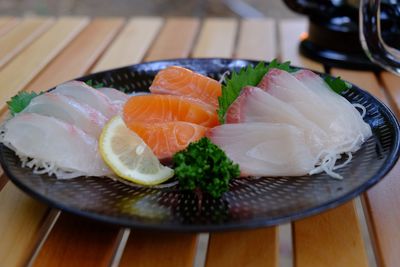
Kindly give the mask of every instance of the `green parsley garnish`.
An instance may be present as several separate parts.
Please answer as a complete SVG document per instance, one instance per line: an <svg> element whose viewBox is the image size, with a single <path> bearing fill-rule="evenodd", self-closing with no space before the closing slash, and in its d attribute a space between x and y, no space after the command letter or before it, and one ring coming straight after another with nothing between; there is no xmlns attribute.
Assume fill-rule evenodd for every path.
<svg viewBox="0 0 400 267"><path fill-rule="evenodd" d="M214 144L208 139L208 138L204 137L196 142L191 143L186 149L177 153L173 157L175 176L179 181L179 185L182 189L193 190L198 188L203 192L209 193L212 197L217 198L229 189L228 185L230 180L239 176L240 174L239 166L231 161L226 155L224 151Z"/></svg>
<svg viewBox="0 0 400 267"><path fill-rule="evenodd" d="M226 79L226 83L222 87L222 95L218 98L219 103L218 116L221 123L225 123L225 115L228 108L236 99L239 95L241 91L244 86L256 86L270 69L275 68L287 71L288 72L293 72L297 70L290 67L290 61L279 63L275 58L272 62L267 65L263 62L261 62L254 67L249 65L245 68L242 68L239 73L233 72L232 76Z"/></svg>
<svg viewBox="0 0 400 267"><path fill-rule="evenodd" d="M25 109L29 104L33 98L44 93L44 92L37 93L33 92L29 93L25 91L21 91L16 95L11 98L11 100L7 101L8 108L12 116L13 116L18 113Z"/></svg>
<svg viewBox="0 0 400 267"><path fill-rule="evenodd" d="M339 77L334 78L329 76L328 76L324 78L324 80L334 92L340 94L350 88L351 88L351 84L348 83L344 81Z"/></svg>

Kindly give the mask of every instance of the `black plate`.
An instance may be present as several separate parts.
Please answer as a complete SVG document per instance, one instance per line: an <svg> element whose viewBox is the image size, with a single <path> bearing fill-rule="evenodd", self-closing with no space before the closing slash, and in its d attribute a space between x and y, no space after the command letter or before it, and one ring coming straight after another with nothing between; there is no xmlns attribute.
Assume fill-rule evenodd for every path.
<svg viewBox="0 0 400 267"><path fill-rule="evenodd" d="M20 188L34 197L58 209L102 221L130 227L182 231L213 231L244 228L250 228L273 225L305 217L339 205L363 192L382 179L395 163L399 155L399 126L392 112L383 104L365 91L354 86L343 95L351 102L363 104L367 110L366 120L372 127L373 135L354 156L351 163L338 171L345 178L341 180L332 179L325 174L300 177L267 178L253 179L236 179L230 185L230 190L221 199L213 199L205 195L201 196L191 192L180 191L177 185L167 188L134 188L107 178L82 177L70 180L61 180L45 175L34 175L29 168L22 168L19 160L15 154L4 146L0 146L0 161L9 178ZM168 65L181 65L218 79L226 70L238 69L246 65L257 63L253 61L222 59L180 59L145 63L98 73L80 78L83 81L91 80L108 86L130 91L146 91L156 73Z"/></svg>

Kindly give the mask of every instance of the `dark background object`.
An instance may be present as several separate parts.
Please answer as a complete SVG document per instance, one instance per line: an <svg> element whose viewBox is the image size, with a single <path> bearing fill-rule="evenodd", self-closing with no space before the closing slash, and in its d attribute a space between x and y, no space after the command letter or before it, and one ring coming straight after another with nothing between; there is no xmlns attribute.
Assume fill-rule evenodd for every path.
<svg viewBox="0 0 400 267"><path fill-rule="evenodd" d="M331 0L333 1L319 0L284 0L288 7L294 11L308 16L310 21L308 37L300 42L300 50L303 55L329 66L354 69L380 70L380 67L370 61L363 50L359 38L359 13L357 1ZM383 39L390 45L394 47L400 48L400 6L395 2L387 0L382 2L381 11L381 23Z"/></svg>
<svg viewBox="0 0 400 267"><path fill-rule="evenodd" d="M390 110L368 93L354 86L343 94L350 102L363 104L367 111L365 119L373 129L373 135L353 157L352 162L338 171L345 179L339 180L331 178L325 174L297 177L265 177L257 179L244 178L233 180L230 184L230 190L219 199L214 199L208 196L180 190L176 185L167 188L133 187L108 178L84 177L68 180L61 180L45 175L33 174L31 169L21 167L21 163L15 153L4 146L0 145L0 161L8 177L20 188L32 196L58 209L105 222L131 227L166 230L207 232L233 229L250 228L274 225L309 216L337 206L353 198L366 190L382 179L399 157L399 126L394 116ZM92 80L94 84L98 83L132 92L148 88L156 73L167 66L174 65L184 66L217 79L228 70L236 70L249 64L257 64L255 61L220 59L180 59L145 63L98 73L79 78L83 81Z"/></svg>

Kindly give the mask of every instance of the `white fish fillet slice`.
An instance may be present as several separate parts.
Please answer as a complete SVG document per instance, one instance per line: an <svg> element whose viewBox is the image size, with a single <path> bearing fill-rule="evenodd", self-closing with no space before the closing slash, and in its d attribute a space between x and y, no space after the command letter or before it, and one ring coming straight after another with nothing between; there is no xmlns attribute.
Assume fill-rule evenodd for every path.
<svg viewBox="0 0 400 267"><path fill-rule="evenodd" d="M96 139L100 136L102 129L107 121L107 118L101 113L88 105L81 103L70 97L55 93L46 93L33 98L30 103L22 112L29 113L35 113L56 118L68 123L76 126L84 131Z"/></svg>
<svg viewBox="0 0 400 267"><path fill-rule="evenodd" d="M315 164L315 159L310 151L308 146L305 141L304 132L298 128L287 124L265 123L254 123L224 124L211 129L207 132L207 136L217 145L226 152L229 158L240 166L242 176L296 176L305 175L313 169Z"/></svg>
<svg viewBox="0 0 400 267"><path fill-rule="evenodd" d="M326 141L325 146L326 150L334 150L339 154L349 151L348 147L354 147L353 144L356 138L360 138L359 133L354 130L354 126L352 120L350 120L346 110L330 101L328 97L321 97L321 95L316 93L302 82L297 79L291 74L285 71L273 69L264 77L259 86L270 94L291 105L297 109L301 113L316 124L330 136Z"/></svg>
<svg viewBox="0 0 400 267"><path fill-rule="evenodd" d="M358 144L354 146L354 151L358 149L364 141L368 139L372 134L371 127L365 122L360 114L352 104L343 97L336 93L332 91L321 77L311 71L307 70L300 70L293 74L297 79L303 83L306 87L310 89L316 94L328 105L335 108L338 117L342 124L349 130L347 136L352 140L358 139L359 140Z"/></svg>
<svg viewBox="0 0 400 267"><path fill-rule="evenodd" d="M292 106L286 103L257 87L247 86L242 91L240 96L232 103L227 111L226 120L227 123L261 122L272 123L283 123L292 125L297 127L305 132L306 141L315 156L323 149L323 143L329 136L317 125L306 117Z"/></svg>
<svg viewBox="0 0 400 267"><path fill-rule="evenodd" d="M39 166L44 163L48 166L54 166L48 171L55 173L58 178L71 178L79 176L105 176L111 174L111 172L103 161L98 151L98 147L97 140L93 138L78 128L70 124L61 121L55 118L32 113L23 113L14 117L2 125L2 129L1 142L14 151L22 158L31 158L37 161Z"/></svg>
<svg viewBox="0 0 400 267"><path fill-rule="evenodd" d="M118 114L119 107L113 104L109 98L106 95L87 85L83 82L77 81L70 81L57 86L52 92L75 98L79 102L84 103L99 111L108 119Z"/></svg>
<svg viewBox="0 0 400 267"><path fill-rule="evenodd" d="M97 89L98 91L104 94L113 102L117 101L118 102L126 102L130 96L114 88L103 87Z"/></svg>

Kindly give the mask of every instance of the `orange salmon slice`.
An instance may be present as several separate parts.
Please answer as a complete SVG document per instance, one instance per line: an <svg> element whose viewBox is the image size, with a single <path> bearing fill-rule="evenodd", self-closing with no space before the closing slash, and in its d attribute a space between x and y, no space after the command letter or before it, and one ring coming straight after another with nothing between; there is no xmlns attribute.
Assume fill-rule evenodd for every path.
<svg viewBox="0 0 400 267"><path fill-rule="evenodd" d="M134 96L129 99L124 106L123 111L123 119L128 126L133 123L139 122L154 123L178 121L188 122L198 124L207 127L213 127L219 124L217 113L211 109L208 109L203 105L182 96L150 94L148 95L144 95Z"/></svg>
<svg viewBox="0 0 400 267"><path fill-rule="evenodd" d="M158 72L150 88L151 93L188 96L199 100L214 107L216 110L218 107L218 98L222 92L221 85L218 81L185 68L177 66L171 66Z"/></svg>
<svg viewBox="0 0 400 267"><path fill-rule="evenodd" d="M135 122L128 125L129 128L138 134L160 160L170 159L177 152L186 148L190 143L198 140L205 135L208 128L203 126L187 122L176 121L174 122L148 123Z"/></svg>

